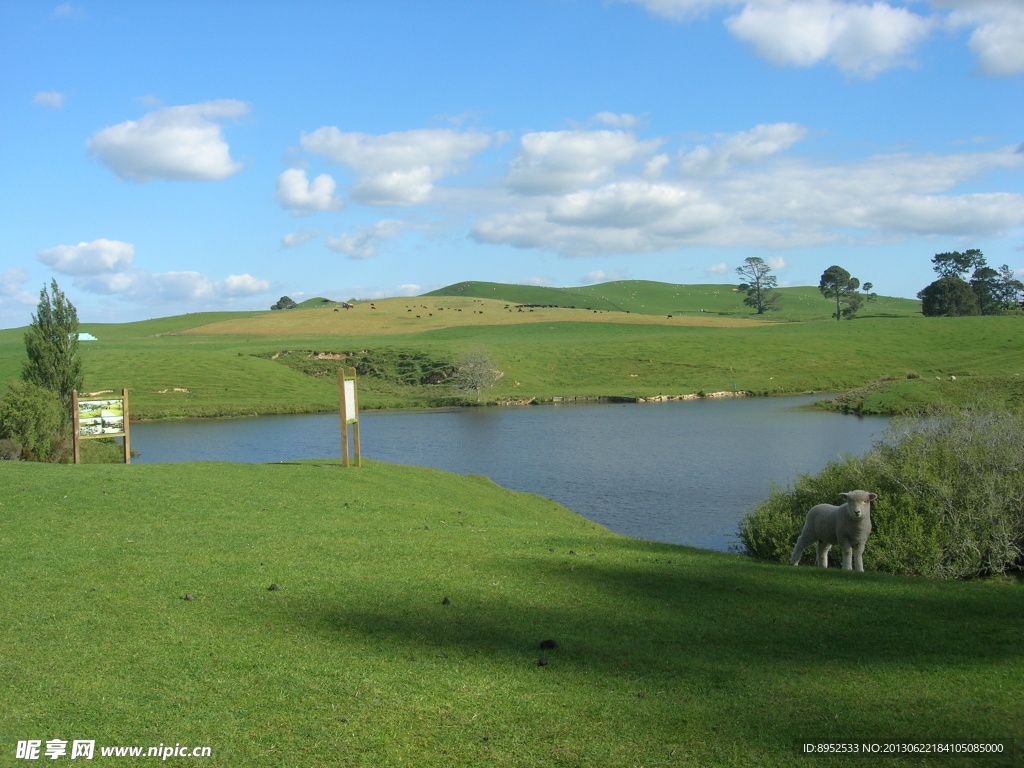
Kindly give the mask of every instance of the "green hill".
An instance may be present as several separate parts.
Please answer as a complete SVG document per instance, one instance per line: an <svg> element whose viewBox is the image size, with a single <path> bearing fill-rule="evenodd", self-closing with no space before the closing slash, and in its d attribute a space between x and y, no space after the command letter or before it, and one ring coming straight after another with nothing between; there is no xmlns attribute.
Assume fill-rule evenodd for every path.
<svg viewBox="0 0 1024 768"><path fill-rule="evenodd" d="M732 284L672 284L653 281L628 280L610 282L591 286L560 288L470 281L459 283L428 293L424 296L455 296L494 299L521 304L584 308L645 314L669 314L678 315L708 313L741 317L754 316L754 312L743 303L744 295ZM834 303L822 295L816 286L779 288L782 297L779 311L770 313L765 317L775 320L796 320L831 319ZM920 301L880 296L862 309L858 316L906 317L920 313Z"/></svg>

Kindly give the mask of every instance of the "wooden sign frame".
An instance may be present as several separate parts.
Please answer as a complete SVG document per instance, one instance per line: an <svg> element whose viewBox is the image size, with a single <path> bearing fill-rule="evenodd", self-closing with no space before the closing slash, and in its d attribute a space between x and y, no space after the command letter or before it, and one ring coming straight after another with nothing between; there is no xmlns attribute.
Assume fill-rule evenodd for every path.
<svg viewBox="0 0 1024 768"><path fill-rule="evenodd" d="M130 448L128 394L127 389L122 389L121 396L99 397L91 394L81 399L77 391L72 391L73 427L73 462L80 465L80 440L120 437L124 437L124 464L130 464ZM104 415L104 412L116 412L117 408L103 410L102 405L118 403L122 416ZM100 414L83 419L83 415L96 410Z"/></svg>
<svg viewBox="0 0 1024 768"><path fill-rule="evenodd" d="M355 459L355 467L361 467L361 448L358 415L358 405L355 369L350 367L347 371L343 368L338 368L339 409L341 433L342 467L350 467L349 424L353 425L352 429Z"/></svg>

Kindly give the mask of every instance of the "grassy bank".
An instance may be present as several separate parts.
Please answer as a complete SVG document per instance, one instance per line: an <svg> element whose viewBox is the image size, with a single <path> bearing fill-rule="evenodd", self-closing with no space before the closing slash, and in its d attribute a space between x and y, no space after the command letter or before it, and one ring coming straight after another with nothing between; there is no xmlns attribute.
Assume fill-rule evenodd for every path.
<svg viewBox="0 0 1024 768"><path fill-rule="evenodd" d="M1018 586L924 580L776 566L741 557L633 540L610 533L539 497L509 492L482 478L370 462L359 470L316 462L288 465L6 466L0 545L7 591L0 663L5 686L0 733L9 756L19 739L94 739L100 745L201 744L212 748L208 766L669 766L794 766L797 743L832 741L985 741L1024 738L1019 701L1024 691L1024 593ZM928 766L1001 764L945 756L927 760ZM864 759L814 757L814 766L865 765ZM878 759L870 765L909 765L910 761ZM559 647L540 651L544 639L554 639Z"/></svg>

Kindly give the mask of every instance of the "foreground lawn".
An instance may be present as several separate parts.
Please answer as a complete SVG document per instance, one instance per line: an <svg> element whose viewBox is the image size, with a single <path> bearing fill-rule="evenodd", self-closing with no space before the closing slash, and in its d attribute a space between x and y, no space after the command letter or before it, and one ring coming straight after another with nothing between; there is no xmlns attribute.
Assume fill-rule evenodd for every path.
<svg viewBox="0 0 1024 768"><path fill-rule="evenodd" d="M484 478L372 462L345 470L335 463L50 466L3 462L0 541L5 587L1 664L0 748L8 766L19 740L95 739L97 764L117 761L99 756L100 746L176 744L211 747L210 758L170 758L165 766L755 766L909 765L912 760L799 758L797 743L828 741L980 741L1024 739L1024 587L1009 584L941 582L770 565L737 556L634 540L610 533L543 498L503 490ZM1010 764L940 757L918 762L929 766ZM558 648L539 650L544 639L556 640Z"/></svg>

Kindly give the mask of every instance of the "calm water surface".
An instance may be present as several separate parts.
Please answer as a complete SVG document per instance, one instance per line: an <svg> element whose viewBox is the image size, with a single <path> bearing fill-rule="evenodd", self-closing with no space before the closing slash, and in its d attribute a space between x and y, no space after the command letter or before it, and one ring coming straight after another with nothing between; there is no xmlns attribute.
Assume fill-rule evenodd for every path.
<svg viewBox="0 0 1024 768"><path fill-rule="evenodd" d="M816 472L843 454L863 454L888 425L888 419L845 416L805 408L821 396L709 400L648 404L557 405L524 407L495 407L423 412L371 412L360 415L363 457L395 463L429 466L464 474L484 474L506 488L540 494L616 532L635 537L725 551L736 539L737 526L745 513L766 496L772 482L785 485L802 473ZM132 462L226 461L256 463L341 457L338 415L299 415L226 420L144 423L131 426L132 447L141 454Z"/></svg>

